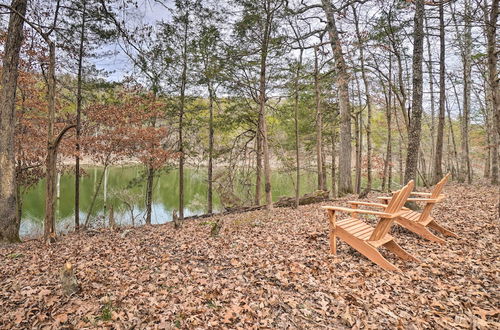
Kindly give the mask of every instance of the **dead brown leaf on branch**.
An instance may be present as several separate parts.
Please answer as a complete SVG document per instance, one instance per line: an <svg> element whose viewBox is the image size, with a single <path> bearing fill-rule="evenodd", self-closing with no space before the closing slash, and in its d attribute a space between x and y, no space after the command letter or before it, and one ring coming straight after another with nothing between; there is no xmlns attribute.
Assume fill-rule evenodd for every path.
<svg viewBox="0 0 500 330"><path fill-rule="evenodd" d="M0 248L0 328L61 327L91 328L104 327L129 328L292 328L464 328L491 329L499 327L499 225L495 207L496 187L451 185L444 188L448 198L436 206L433 215L443 224L460 234L462 239L447 238L445 247L431 243L397 226L392 229L397 242L421 260L422 264L406 263L383 251L386 256L403 270L402 274L386 272L340 241L337 260L328 254L327 221L319 206L328 204L345 205L352 196L332 202L302 206L297 209L279 208L184 222L182 230L175 230L171 224L135 228L122 236L123 230L100 230L96 235L70 234L48 247L38 240ZM70 296L65 295L60 280L60 270L68 261L72 266L81 291ZM223 220L224 225L216 237L211 237L212 226L206 224ZM376 195L370 194L368 199L376 202Z"/></svg>

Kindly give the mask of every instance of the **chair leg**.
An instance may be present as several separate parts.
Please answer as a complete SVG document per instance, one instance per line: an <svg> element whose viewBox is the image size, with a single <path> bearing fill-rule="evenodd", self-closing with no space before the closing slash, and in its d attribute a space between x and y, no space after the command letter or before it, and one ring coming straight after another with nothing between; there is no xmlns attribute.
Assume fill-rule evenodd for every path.
<svg viewBox="0 0 500 330"><path fill-rule="evenodd" d="M396 271L400 272L401 270L386 259L382 256L378 250L367 243L362 241L355 244L348 244L362 254L370 260L384 269L388 271Z"/></svg>
<svg viewBox="0 0 500 330"><path fill-rule="evenodd" d="M445 240L442 239L435 235L422 225L414 222L414 221L403 219L398 219L397 223L404 227L405 228L421 236L430 241L432 241L436 242L440 244L445 244Z"/></svg>
<svg viewBox="0 0 500 330"><path fill-rule="evenodd" d="M431 221L428 225L429 227L434 229L442 233L443 235L448 236L454 237L456 238L460 238L458 235L445 228L438 224L434 221Z"/></svg>
<svg viewBox="0 0 500 330"><path fill-rule="evenodd" d="M405 260L411 261L415 261L420 263L421 261L409 253L399 246L396 242L392 241L390 241L383 245L383 246L387 248L387 249L395 254L401 258Z"/></svg>
<svg viewBox="0 0 500 330"><path fill-rule="evenodd" d="M329 238L330 244L330 252L335 256L337 255L337 251L336 236L336 229L334 228L330 228Z"/></svg>

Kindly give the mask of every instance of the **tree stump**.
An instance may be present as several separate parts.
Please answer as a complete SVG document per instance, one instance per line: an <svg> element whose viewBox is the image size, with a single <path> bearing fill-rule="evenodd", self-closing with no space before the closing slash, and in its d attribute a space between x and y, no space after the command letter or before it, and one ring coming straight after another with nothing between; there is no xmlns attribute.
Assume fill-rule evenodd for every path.
<svg viewBox="0 0 500 330"><path fill-rule="evenodd" d="M78 282L74 273L73 267L71 263L67 262L62 269L60 275L61 283L63 292L67 295L69 296L78 292L79 292L80 288L78 284Z"/></svg>

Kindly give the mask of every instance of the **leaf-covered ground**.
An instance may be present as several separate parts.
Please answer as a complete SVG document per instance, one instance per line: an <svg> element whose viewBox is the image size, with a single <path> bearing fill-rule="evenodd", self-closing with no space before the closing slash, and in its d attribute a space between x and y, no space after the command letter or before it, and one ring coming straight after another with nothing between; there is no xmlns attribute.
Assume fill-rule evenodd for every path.
<svg viewBox="0 0 500 330"><path fill-rule="evenodd" d="M22 244L0 247L0 328L62 327L158 328L380 328L499 328L500 288L499 223L495 207L498 190L492 187L449 185L445 189L448 198L433 211L434 218L460 235L461 239L448 238L446 246L430 243L395 225L392 232L401 246L420 259L422 263L406 263L383 250L384 255L402 269L402 273L386 272L340 241L337 260L328 254L327 220L319 204L302 206L297 210L287 208L225 216L219 237L213 239L210 234L212 218L186 222L181 230L175 230L171 224L132 229L108 230L67 235L48 247L40 241L30 241ZM73 263L82 292L69 297L63 295L59 278L60 270L66 262ZM322 204L344 205L351 197Z"/></svg>

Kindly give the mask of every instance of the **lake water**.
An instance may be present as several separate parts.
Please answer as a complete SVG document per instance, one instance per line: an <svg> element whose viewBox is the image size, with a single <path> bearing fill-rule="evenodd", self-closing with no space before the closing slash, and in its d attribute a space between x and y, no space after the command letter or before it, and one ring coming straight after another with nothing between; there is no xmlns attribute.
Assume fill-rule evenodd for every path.
<svg viewBox="0 0 500 330"><path fill-rule="evenodd" d="M97 197L92 213L91 224L100 225L107 222L107 215L111 205L113 206L116 224L131 225L134 217L134 225L144 224L145 210L145 193L146 189L144 168L140 166L109 167ZM174 169L162 171L155 179L153 194L152 223L157 224L171 221L173 210L178 209L178 172ZM43 180L23 193L23 213L20 233L22 237L40 236L43 232L43 221L45 209L45 182ZM207 180L206 168L185 169L185 202L184 217L202 214L207 212ZM58 198L56 206L56 228L58 232L64 232L72 229L74 224L74 176L70 174L62 174L59 179ZM100 178L104 169L95 167L87 167L81 180L80 201L80 224L84 223ZM274 171L272 176L273 200L275 201L282 196L294 196L294 173ZM251 204L254 180L250 177L247 181L241 180L244 175L234 178L237 196L244 204ZM304 172L301 177L301 194L316 190L316 177L314 173ZM223 210L218 192L218 189L214 189L214 212ZM220 178L221 183L228 178Z"/></svg>

